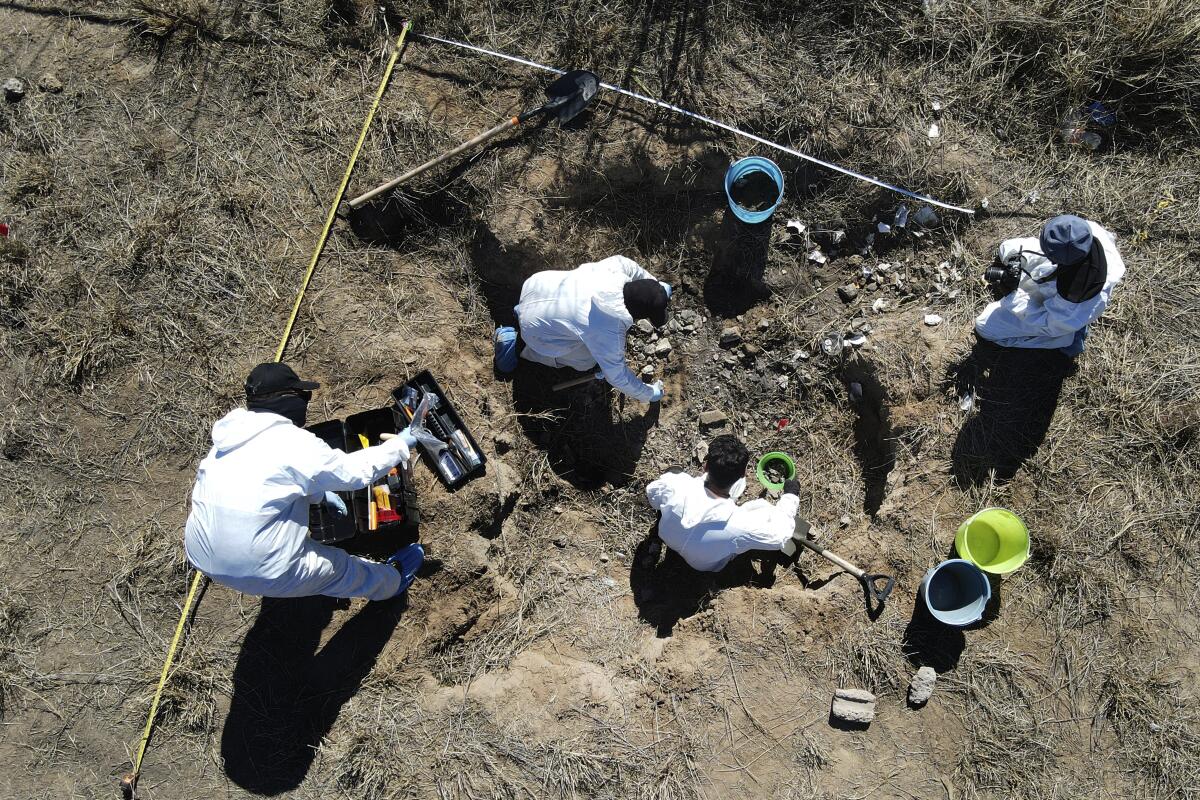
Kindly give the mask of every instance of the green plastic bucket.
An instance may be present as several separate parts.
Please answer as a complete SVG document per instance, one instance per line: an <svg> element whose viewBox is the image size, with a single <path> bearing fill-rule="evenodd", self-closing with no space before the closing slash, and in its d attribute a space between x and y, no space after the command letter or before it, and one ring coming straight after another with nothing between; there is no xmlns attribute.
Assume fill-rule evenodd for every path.
<svg viewBox="0 0 1200 800"><path fill-rule="evenodd" d="M779 491L783 489L783 483L773 483L766 477L765 470L767 464L777 460L782 461L786 466L787 471L785 480L790 480L796 476L796 469L794 461L786 454L781 452L770 452L761 457L757 463L756 476L759 482L767 489L773 491Z"/></svg>
<svg viewBox="0 0 1200 800"><path fill-rule="evenodd" d="M959 527L955 540L955 548L960 557L974 564L984 571L995 574L1006 574L1015 571L1028 559L1030 551L1029 533L1023 522L1013 513L1003 508L986 508L973 515Z"/></svg>

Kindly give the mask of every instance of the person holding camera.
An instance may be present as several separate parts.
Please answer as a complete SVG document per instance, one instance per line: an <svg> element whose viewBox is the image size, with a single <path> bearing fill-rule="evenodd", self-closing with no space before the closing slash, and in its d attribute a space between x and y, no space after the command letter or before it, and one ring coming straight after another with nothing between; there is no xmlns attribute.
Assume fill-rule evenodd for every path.
<svg viewBox="0 0 1200 800"><path fill-rule="evenodd" d="M1058 349L1072 358L1082 352L1090 324L1100 317L1110 300L1112 292L1123 276L1125 267L1112 234L1100 225L1073 215L1061 215L1047 221L1038 238L1009 239L1000 244L997 260L985 271L985 280L1001 298L988 305L976 319L975 328L980 337L1005 347Z"/></svg>

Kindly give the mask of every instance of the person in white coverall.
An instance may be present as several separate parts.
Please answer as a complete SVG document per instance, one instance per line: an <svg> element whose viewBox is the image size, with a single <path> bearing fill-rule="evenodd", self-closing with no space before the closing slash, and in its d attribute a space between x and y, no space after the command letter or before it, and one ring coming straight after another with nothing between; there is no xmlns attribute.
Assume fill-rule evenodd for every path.
<svg viewBox="0 0 1200 800"><path fill-rule="evenodd" d="M267 363L254 368L246 382L247 407L233 410L213 425L213 447L200 464L184 538L188 561L216 582L247 594L277 598L322 595L344 598L361 597L379 601L400 595L408 588L425 557L419 544L409 545L382 563L365 560L308 538L309 505L325 501L340 513L348 513L343 501L333 492L365 488L407 458L414 441L407 431L376 446L349 453L334 449L303 427L308 402L319 383L303 381L284 363Z"/></svg>
<svg viewBox="0 0 1200 800"><path fill-rule="evenodd" d="M745 473L749 458L747 448L733 435L721 435L709 445L703 475L697 477L681 472L666 473L647 487L646 492L650 505L661 512L657 534L666 546L680 555L693 569L711 572L721 571L738 555L754 550L783 552L794 535L799 504L799 483L793 479L785 482L783 495L775 506L765 499L756 499L739 507L737 500L745 489Z"/></svg>
<svg viewBox="0 0 1200 800"><path fill-rule="evenodd" d="M659 327L665 324L671 286L659 281L633 261L623 256L613 256L595 263L588 263L570 271L545 271L534 274L524 282L516 311L524 347L521 358L552 367L568 367L585 372L599 364L604 380L631 398L644 402L658 402L663 396L662 381L647 385L627 366L625 357L626 335L635 320L644 319Z"/></svg>
<svg viewBox="0 0 1200 800"><path fill-rule="evenodd" d="M1099 318L1109 303L1113 290L1123 277L1125 266L1111 233L1096 223L1070 215L1061 215L1047 222L1038 238L1011 239L1001 243L994 270L1008 272L1008 284L997 281L1003 289L1011 289L1005 296L987 306L976 320L975 327L980 337L1005 347L1059 349L1071 357L1082 352L1089 324Z"/></svg>

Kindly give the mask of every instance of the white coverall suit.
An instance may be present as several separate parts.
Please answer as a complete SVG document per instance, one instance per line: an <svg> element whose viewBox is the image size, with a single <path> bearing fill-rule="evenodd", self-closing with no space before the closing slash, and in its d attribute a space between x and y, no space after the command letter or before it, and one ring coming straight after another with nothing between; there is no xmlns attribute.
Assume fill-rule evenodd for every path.
<svg viewBox="0 0 1200 800"><path fill-rule="evenodd" d="M391 468L409 457L409 449L402 436L352 453L341 452L279 414L235 409L213 425L213 447L200 464L184 538L188 561L216 582L248 594L271 597L296 597L321 595L381 600L395 596L402 582L400 571L388 564L368 561L308 538L309 505L321 502L325 492L359 489L386 475Z"/></svg>
<svg viewBox="0 0 1200 800"><path fill-rule="evenodd" d="M990 303L976 319L975 327L979 336L1005 347L1059 349L1071 345L1077 332L1100 317L1110 301L1112 291L1124 275L1125 265L1117 249L1112 234L1096 223L1088 221L1093 237L1101 242L1107 264L1107 274L1103 287L1095 297L1080 303L1073 303L1058 295L1053 278L1039 285L1035 280L1049 276L1057 266L1040 253L1041 246L1037 237L1006 240L999 247L999 257L1002 262L1024 250L1023 265L1028 274L1022 274L1017 288L996 302Z"/></svg>
<svg viewBox="0 0 1200 800"><path fill-rule="evenodd" d="M753 550L779 551L793 536L800 499L795 494L784 494L775 506L765 499L757 499L739 507L736 502L745 489L745 479L740 480L731 488L729 498L717 497L705 487L706 476L695 477L684 473L667 473L647 486L646 492L650 505L662 513L658 528L659 536L665 544L680 555L694 570L715 572L721 570L737 555Z"/></svg>
<svg viewBox="0 0 1200 800"><path fill-rule="evenodd" d="M521 354L522 358L552 367L568 367L585 372L599 365L606 380L619 391L641 402L651 402L654 388L644 382L625 364L626 334L634 322L624 303L623 287L629 281L655 278L632 260L622 256L613 256L595 263L588 263L570 271L542 271L528 278L523 285L519 304L516 308L522 338L526 346Z"/></svg>

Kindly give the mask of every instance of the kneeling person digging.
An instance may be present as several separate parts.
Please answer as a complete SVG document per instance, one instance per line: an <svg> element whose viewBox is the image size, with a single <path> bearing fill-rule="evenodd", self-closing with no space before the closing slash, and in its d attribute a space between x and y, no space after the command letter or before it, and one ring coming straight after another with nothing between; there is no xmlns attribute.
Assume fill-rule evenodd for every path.
<svg viewBox="0 0 1200 800"><path fill-rule="evenodd" d="M311 540L308 528L309 505L324 501L344 514L349 512L335 492L365 488L407 459L415 438L407 431L380 444L347 454L330 446L303 427L311 394L320 384L302 380L284 363L265 363L253 369L246 382L246 408L235 409L213 425L213 447L200 465L185 531L185 548L189 562L216 582L247 594L280 598L319 595L385 600L405 592L425 558L420 544L410 544L381 564Z"/></svg>
<svg viewBox="0 0 1200 800"><path fill-rule="evenodd" d="M704 466L705 474L697 477L682 472L666 473L648 486L646 492L650 505L661 512L658 529L661 540L695 570L710 572L720 571L738 555L755 550L794 554L793 536L799 504L799 482L793 479L785 482L783 495L775 506L765 499L756 499L739 507L737 500L746 488L745 474L750 454L742 442L732 435L722 435L711 441Z"/></svg>

